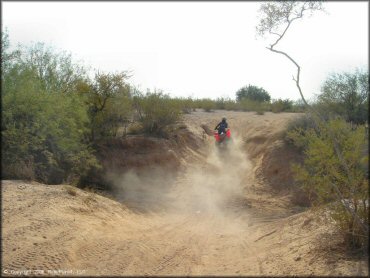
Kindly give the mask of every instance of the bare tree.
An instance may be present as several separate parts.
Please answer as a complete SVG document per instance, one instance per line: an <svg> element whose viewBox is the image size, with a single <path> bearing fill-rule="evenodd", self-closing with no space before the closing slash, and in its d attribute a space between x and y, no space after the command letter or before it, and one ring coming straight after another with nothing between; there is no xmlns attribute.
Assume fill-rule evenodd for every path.
<svg viewBox="0 0 370 278"><path fill-rule="evenodd" d="M278 2L270 2L262 4L259 11L262 16L259 24L256 28L257 33L262 36L263 36L267 33L276 37L276 39L270 46L266 48L273 52L283 55L289 59L297 68L297 72L295 78L293 75L293 80L294 80L304 103L308 106L308 104L303 94L300 84L300 74L301 68L297 62L289 55L283 51L274 49L283 38L293 22L298 19L302 19L307 13L310 17L315 11L323 10L322 3L314 1L299 2L297 1L280 1Z"/></svg>

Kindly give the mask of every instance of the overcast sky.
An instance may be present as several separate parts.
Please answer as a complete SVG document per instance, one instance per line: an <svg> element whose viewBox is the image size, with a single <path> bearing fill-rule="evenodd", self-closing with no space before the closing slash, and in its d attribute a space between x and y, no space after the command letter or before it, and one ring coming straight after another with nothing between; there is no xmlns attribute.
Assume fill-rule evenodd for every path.
<svg viewBox="0 0 370 278"><path fill-rule="evenodd" d="M288 98L295 100L300 98L291 76L296 73L294 66L285 58L266 49L269 41L255 36L255 27L258 23L258 8L262 2L7 2L2 1L2 28L8 28L10 41L13 45L43 42L71 53L74 59L99 70L109 72L128 70L132 71L130 82L143 90L156 88L161 89L173 96L190 96L198 98L235 97L235 91L244 86L250 84L262 87L268 91L273 98ZM302 66L302 89L309 98L319 91L322 83L330 72L351 71L358 67L368 69L368 5L368 1L356 2L325 2L326 13L317 13L313 17L294 22L291 29L278 48L289 53Z"/></svg>

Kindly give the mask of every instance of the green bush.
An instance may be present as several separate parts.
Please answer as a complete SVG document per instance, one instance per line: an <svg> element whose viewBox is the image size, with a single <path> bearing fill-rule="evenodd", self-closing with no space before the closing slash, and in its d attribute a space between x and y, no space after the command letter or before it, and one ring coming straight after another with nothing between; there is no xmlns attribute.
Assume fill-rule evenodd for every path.
<svg viewBox="0 0 370 278"><path fill-rule="evenodd" d="M202 109L206 112L210 112L216 109L216 102L214 100L207 98L203 98L205 99L201 99L195 100L195 107L198 108Z"/></svg>
<svg viewBox="0 0 370 278"><path fill-rule="evenodd" d="M239 106L242 111L247 111L245 112L252 111L256 111L254 112L263 111L268 111L269 107L269 103L267 102L263 102L255 101L247 99L244 99L239 102Z"/></svg>
<svg viewBox="0 0 370 278"><path fill-rule="evenodd" d="M215 105L216 109L223 110L225 109L226 105L227 99L223 98L217 98L215 101Z"/></svg>
<svg viewBox="0 0 370 278"><path fill-rule="evenodd" d="M337 223L340 230L351 247L356 248L363 248L367 247L369 218L369 200L368 191L369 187L368 178L369 171L368 164L368 135L364 126L358 126L355 128L343 120L337 119L320 125L316 123L316 128L299 129L290 131L288 135L293 142L298 146L304 149L305 158L303 165L294 165L293 169L295 174L295 179L300 183L310 196L314 196L314 204L320 205L325 204L329 207L332 217ZM336 153L339 148L341 156Z"/></svg>
<svg viewBox="0 0 370 278"><path fill-rule="evenodd" d="M302 100L296 100L298 101L293 101L293 106L292 104L291 112L299 113L303 113L306 112L307 108L305 104L304 104Z"/></svg>
<svg viewBox="0 0 370 278"><path fill-rule="evenodd" d="M141 93L137 92L133 99L133 104L136 111L138 115L138 119L142 126L143 132L150 134L163 135L164 129L170 125L177 123L180 118L181 111L178 105L174 102L173 102L169 96L160 92L153 92L155 93L148 92L145 96Z"/></svg>
<svg viewBox="0 0 370 278"><path fill-rule="evenodd" d="M300 135L300 136L304 136L305 132L310 129L314 129L316 126L315 122L310 114L307 113L294 119L289 122L286 129L284 138L285 142L292 145L296 145L298 147L303 150L304 145L300 145L299 142L303 142L298 140L293 141L290 135L289 137L289 133L293 132Z"/></svg>
<svg viewBox="0 0 370 278"><path fill-rule="evenodd" d="M184 114L189 114L193 112L195 107L194 102L190 97L188 98L174 98L172 99L173 105L178 107Z"/></svg>
<svg viewBox="0 0 370 278"><path fill-rule="evenodd" d="M38 49L39 56L35 55L35 49L24 49L8 54L7 41L3 41L2 58L8 60L2 61L5 66L2 76L2 162L2 178L19 178L34 179L49 183L60 183L64 181L74 181L93 167L99 167L89 143L85 140L89 129L89 121L86 104L78 94L73 93L76 76L68 70L75 69L68 59L64 61L62 56ZM61 77L53 75L53 68L58 69L56 73L69 75ZM75 80L71 83L59 84L65 82L63 78L67 80ZM44 73L39 71L45 69Z"/></svg>
<svg viewBox="0 0 370 278"><path fill-rule="evenodd" d="M52 47L39 42L26 47L21 45L19 52L20 54L18 61L17 61L22 68L27 67L35 73L34 78L39 84L42 90L47 92L64 93L73 93L76 91L76 87L79 82L85 75L85 69L77 64L72 62L72 56L63 51L58 51Z"/></svg>
<svg viewBox="0 0 370 278"><path fill-rule="evenodd" d="M119 128L131 117L132 109L132 105L130 95L130 88L126 80L129 78L125 72L119 73L96 73L94 79L95 80L80 81L77 87L78 94L83 96L87 105L88 113L90 121L90 140L95 141L101 139L115 137L117 134Z"/></svg>
<svg viewBox="0 0 370 278"><path fill-rule="evenodd" d="M85 173L91 167L98 165L89 145L84 142L84 136L87 132L88 118L82 101L75 97L52 93L39 92L20 88L16 91L3 93L2 142L3 150L2 161L3 177L10 178L20 178L24 177L23 173L17 173L17 167L23 169L28 168L29 178L35 178L47 183L60 183Z"/></svg>
<svg viewBox="0 0 370 278"><path fill-rule="evenodd" d="M275 113L285 112L292 111L293 106L293 102L291 100L287 99L283 100L283 99L272 100L270 107L272 112Z"/></svg>
<svg viewBox="0 0 370 278"><path fill-rule="evenodd" d="M225 100L225 108L226 110L230 110L239 111L240 109L240 104L235 101L231 100L227 100L226 102Z"/></svg>
<svg viewBox="0 0 370 278"><path fill-rule="evenodd" d="M368 121L369 90L369 78L368 71L363 71L357 70L353 73L348 72L340 73L334 73L328 76L322 87L322 92L318 97L318 102L321 108L320 112L328 118L331 118L336 115L340 115L347 121L357 124L362 124Z"/></svg>

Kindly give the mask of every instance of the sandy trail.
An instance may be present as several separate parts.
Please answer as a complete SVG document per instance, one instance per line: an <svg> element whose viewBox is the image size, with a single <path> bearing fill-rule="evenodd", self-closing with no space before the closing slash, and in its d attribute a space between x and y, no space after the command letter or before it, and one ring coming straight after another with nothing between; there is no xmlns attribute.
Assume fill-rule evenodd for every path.
<svg viewBox="0 0 370 278"><path fill-rule="evenodd" d="M296 213L288 206L286 199L274 197L254 175L255 162L249 160L245 151L244 140L260 135L275 136L294 114L286 114L257 116L250 113L226 112L235 140L234 146L227 154L219 154L213 144L212 138L206 137L209 143L202 155L198 154L185 162L185 171L175 176L154 172L146 179L130 174L117 179L117 192L122 192L124 204L92 193L77 190L75 196L68 193L64 185L53 186L17 181L2 181L3 213L3 260L2 273L17 275L23 272L39 270L48 275L55 274L86 275L288 275L296 274L307 275L367 275L366 263L345 261L330 263L317 259L316 243L328 228L313 220L310 212ZM185 122L194 133L202 136L199 119L206 125L216 125L222 114L197 112L186 117ZM126 187L131 181L140 186Z"/></svg>

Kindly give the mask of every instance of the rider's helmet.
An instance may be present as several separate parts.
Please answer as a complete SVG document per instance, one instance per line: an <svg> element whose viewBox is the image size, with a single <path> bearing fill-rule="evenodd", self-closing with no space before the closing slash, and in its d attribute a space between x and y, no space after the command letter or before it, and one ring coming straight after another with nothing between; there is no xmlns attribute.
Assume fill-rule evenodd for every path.
<svg viewBox="0 0 370 278"><path fill-rule="evenodd" d="M226 116L222 117L222 122L226 122L226 117L224 117Z"/></svg>

